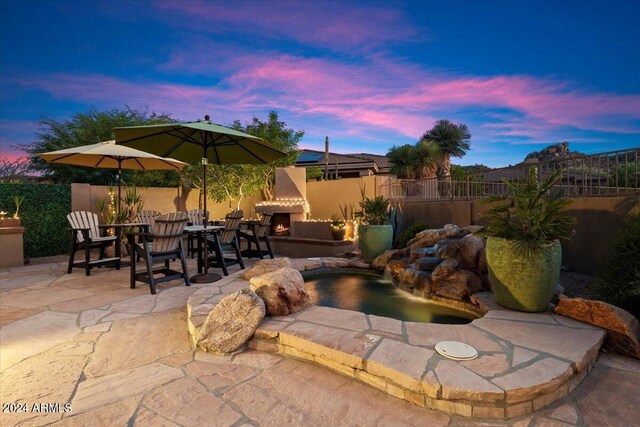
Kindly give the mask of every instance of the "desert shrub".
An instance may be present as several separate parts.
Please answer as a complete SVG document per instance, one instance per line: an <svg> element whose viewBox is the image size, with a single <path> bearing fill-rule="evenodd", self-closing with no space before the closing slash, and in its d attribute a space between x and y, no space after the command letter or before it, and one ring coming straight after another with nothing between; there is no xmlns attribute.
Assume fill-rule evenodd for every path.
<svg viewBox="0 0 640 427"><path fill-rule="evenodd" d="M0 183L0 210L9 212L10 216L14 213L15 209L14 197L24 197L19 214L22 224L25 229L24 240L24 256L28 258L63 254L68 253L70 237L69 225L65 216L71 212L71 189L69 184L55 184L51 185L39 184Z"/></svg>
<svg viewBox="0 0 640 427"><path fill-rule="evenodd" d="M395 244L395 248L401 249L406 248L409 241L419 232L429 228L426 224L418 222L411 225L405 228L399 235Z"/></svg>
<svg viewBox="0 0 640 427"><path fill-rule="evenodd" d="M594 282L592 293L594 297L622 308L640 318L640 212L626 216L624 229L613 238L604 273Z"/></svg>

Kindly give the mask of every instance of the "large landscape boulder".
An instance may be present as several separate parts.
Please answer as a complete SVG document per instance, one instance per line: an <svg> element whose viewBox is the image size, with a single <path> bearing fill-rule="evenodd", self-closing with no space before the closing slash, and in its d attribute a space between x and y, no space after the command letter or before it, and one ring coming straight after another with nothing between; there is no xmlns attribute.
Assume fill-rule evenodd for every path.
<svg viewBox="0 0 640 427"><path fill-rule="evenodd" d="M384 270L387 264L392 260L406 257L408 254L408 249L392 249L386 251L382 254L372 260L371 265L372 268L380 271Z"/></svg>
<svg viewBox="0 0 640 427"><path fill-rule="evenodd" d="M440 263L433 271L432 276L433 280L436 281L443 279L454 272L458 266L459 262L454 258L448 258Z"/></svg>
<svg viewBox="0 0 640 427"><path fill-rule="evenodd" d="M231 353L241 348L253 335L266 313L264 301L252 291L245 288L223 298L213 309L209 314L200 331L197 340L197 346L209 352L222 353Z"/></svg>
<svg viewBox="0 0 640 427"><path fill-rule="evenodd" d="M461 301L466 300L471 294L467 286L467 275L456 272L434 284L434 290L436 295L443 297Z"/></svg>
<svg viewBox="0 0 640 427"><path fill-rule="evenodd" d="M415 239L411 240L409 246L411 248L424 248L432 246L445 239L460 237L465 234L458 226L452 224L448 224L440 229L427 229L416 234Z"/></svg>
<svg viewBox="0 0 640 427"><path fill-rule="evenodd" d="M252 267L244 271L241 276L245 280L249 280L254 277L268 273L286 267L292 267L291 259L284 257L283 258L267 259L260 260L255 263Z"/></svg>
<svg viewBox="0 0 640 427"><path fill-rule="evenodd" d="M480 251L485 247L483 239L476 236L472 234L468 234L461 239L461 244L459 248L459 253L462 261L465 266L474 268L478 266L478 259Z"/></svg>
<svg viewBox="0 0 640 427"><path fill-rule="evenodd" d="M289 267L285 267L262 275L253 277L250 281L250 287L265 303L267 316L285 316L302 310L310 305L310 298L306 290L303 277L299 271Z"/></svg>
<svg viewBox="0 0 640 427"><path fill-rule="evenodd" d="M431 256L420 258L414 262L413 267L418 270L425 271L433 271L442 261L441 259Z"/></svg>
<svg viewBox="0 0 640 427"><path fill-rule="evenodd" d="M607 330L607 337L604 344L604 348L613 352L623 355L640 359L640 322L632 315L628 312L620 308L604 302L579 298L560 298L554 310L558 314L591 324Z"/></svg>

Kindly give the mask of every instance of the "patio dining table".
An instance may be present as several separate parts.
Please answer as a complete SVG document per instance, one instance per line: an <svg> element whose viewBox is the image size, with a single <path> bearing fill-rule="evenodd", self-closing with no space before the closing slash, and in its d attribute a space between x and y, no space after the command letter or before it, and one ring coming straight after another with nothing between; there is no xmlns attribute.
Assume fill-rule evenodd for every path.
<svg viewBox="0 0 640 427"><path fill-rule="evenodd" d="M205 232L215 232L216 230L220 230L225 227L221 225L210 225L206 226L200 225L191 225L189 226L185 226L184 231L185 234L195 234L197 242L197 250L198 254L197 261L198 274L202 274L204 265L204 254L203 249L206 250L206 244L204 241L204 236Z"/></svg>

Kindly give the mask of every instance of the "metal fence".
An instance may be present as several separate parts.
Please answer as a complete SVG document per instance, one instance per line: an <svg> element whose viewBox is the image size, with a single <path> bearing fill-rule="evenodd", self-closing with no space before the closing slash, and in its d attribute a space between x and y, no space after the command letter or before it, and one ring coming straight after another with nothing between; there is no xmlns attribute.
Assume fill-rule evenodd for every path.
<svg viewBox="0 0 640 427"><path fill-rule="evenodd" d="M539 161L523 163L518 165L463 174L456 176L449 176L443 179L433 178L418 180L402 180L393 178L381 185L381 193L392 200L401 201L473 200L491 195L505 195L508 188L504 181L528 179L531 168L535 168L539 180L559 169L561 177L556 187L569 197L610 196L640 194L640 147L624 150L620 150L591 155L582 155L560 158L547 161Z"/></svg>

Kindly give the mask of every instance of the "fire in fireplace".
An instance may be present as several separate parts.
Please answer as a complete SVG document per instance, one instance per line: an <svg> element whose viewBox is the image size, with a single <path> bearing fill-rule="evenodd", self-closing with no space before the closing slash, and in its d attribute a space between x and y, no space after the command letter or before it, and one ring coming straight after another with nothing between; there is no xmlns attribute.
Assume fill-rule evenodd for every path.
<svg viewBox="0 0 640 427"><path fill-rule="evenodd" d="M271 223L271 235L282 236L290 236L290 213L274 213Z"/></svg>

